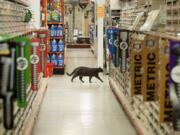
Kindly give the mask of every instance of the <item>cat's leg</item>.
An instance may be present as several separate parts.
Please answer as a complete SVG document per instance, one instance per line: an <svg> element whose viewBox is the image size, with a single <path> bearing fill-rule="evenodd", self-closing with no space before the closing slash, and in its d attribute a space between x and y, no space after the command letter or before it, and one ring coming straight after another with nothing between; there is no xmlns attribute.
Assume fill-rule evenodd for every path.
<svg viewBox="0 0 180 135"><path fill-rule="evenodd" d="M80 81L83 83L85 82L82 80L84 78L81 76L79 76Z"/></svg>
<svg viewBox="0 0 180 135"><path fill-rule="evenodd" d="M94 76L102 82L104 81L98 76Z"/></svg>
<svg viewBox="0 0 180 135"><path fill-rule="evenodd" d="M92 77L91 75L89 78L89 83L93 83L91 81Z"/></svg>
<svg viewBox="0 0 180 135"><path fill-rule="evenodd" d="M71 78L71 82L73 82L73 80L79 75L73 75L72 80Z"/></svg>

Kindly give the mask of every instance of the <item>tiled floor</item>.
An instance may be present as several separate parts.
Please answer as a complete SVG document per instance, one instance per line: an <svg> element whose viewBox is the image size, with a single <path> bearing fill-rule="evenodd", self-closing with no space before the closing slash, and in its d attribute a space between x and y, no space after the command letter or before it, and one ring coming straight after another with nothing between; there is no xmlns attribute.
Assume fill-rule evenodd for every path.
<svg viewBox="0 0 180 135"><path fill-rule="evenodd" d="M48 90L45 96L39 116L38 120L33 131L33 135L137 135L134 129L131 125L119 104L118 103L115 98L109 87L107 77L102 76L104 83L99 82L98 80L94 79L92 84L88 84L88 78L83 78L87 83L82 84L77 77L74 83L69 82L71 78L65 75L66 76L55 76L49 80ZM66 71L70 72L76 67L81 65L85 66L96 67L96 60L92 54L90 50L86 49L80 50L76 49L74 50L72 49L67 51L67 55L66 62L67 64Z"/></svg>

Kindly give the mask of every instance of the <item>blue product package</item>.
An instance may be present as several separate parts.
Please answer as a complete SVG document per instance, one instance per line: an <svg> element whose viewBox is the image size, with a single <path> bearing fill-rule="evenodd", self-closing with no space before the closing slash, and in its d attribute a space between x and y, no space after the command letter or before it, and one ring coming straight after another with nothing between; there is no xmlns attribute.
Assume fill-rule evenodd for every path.
<svg viewBox="0 0 180 135"><path fill-rule="evenodd" d="M57 35L57 26L55 24L54 29L54 37L58 36Z"/></svg>
<svg viewBox="0 0 180 135"><path fill-rule="evenodd" d="M110 27L109 29L108 27L107 34L107 41L109 50L110 52L110 56L111 54L113 64L116 65L116 52L117 48L115 44L117 39L118 39L118 36L117 36L119 32L119 29L117 28Z"/></svg>
<svg viewBox="0 0 180 135"><path fill-rule="evenodd" d="M56 52L57 50L57 43L55 39L52 41L51 42L52 46L51 44L52 48L51 52Z"/></svg>
<svg viewBox="0 0 180 135"><path fill-rule="evenodd" d="M57 50L59 52L63 52L64 50L64 44L62 40L59 40Z"/></svg>
<svg viewBox="0 0 180 135"><path fill-rule="evenodd" d="M57 62L56 55L54 53L51 58L51 63L55 66L57 66Z"/></svg>
<svg viewBox="0 0 180 135"><path fill-rule="evenodd" d="M57 58L57 65L61 67L63 66L63 55L61 54L59 54Z"/></svg>
<svg viewBox="0 0 180 135"><path fill-rule="evenodd" d="M57 30L56 36L57 34L58 38L59 36L63 36L63 29L61 25L58 25Z"/></svg>
<svg viewBox="0 0 180 135"><path fill-rule="evenodd" d="M50 30L50 36L53 37L55 36L55 26L53 25L51 25Z"/></svg>

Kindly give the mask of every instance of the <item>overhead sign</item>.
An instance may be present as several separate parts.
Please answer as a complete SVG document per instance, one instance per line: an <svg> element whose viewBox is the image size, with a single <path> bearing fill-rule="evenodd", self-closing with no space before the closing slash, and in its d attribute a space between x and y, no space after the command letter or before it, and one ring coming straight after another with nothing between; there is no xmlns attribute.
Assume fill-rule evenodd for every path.
<svg viewBox="0 0 180 135"><path fill-rule="evenodd" d="M104 5L98 5L97 10L97 18L104 18L105 14L105 10Z"/></svg>

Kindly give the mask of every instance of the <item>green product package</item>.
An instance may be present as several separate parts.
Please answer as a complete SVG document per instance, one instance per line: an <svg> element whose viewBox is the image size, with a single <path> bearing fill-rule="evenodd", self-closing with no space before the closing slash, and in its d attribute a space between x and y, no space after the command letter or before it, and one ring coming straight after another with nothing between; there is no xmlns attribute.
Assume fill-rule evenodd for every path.
<svg viewBox="0 0 180 135"><path fill-rule="evenodd" d="M16 81L17 95L17 103L20 108L23 108L27 106L26 93L27 90L30 85L30 40L28 38L24 37L20 37L16 38L12 41L15 42L17 44L16 47L16 53L17 59L16 57L17 65L16 75L17 77Z"/></svg>

